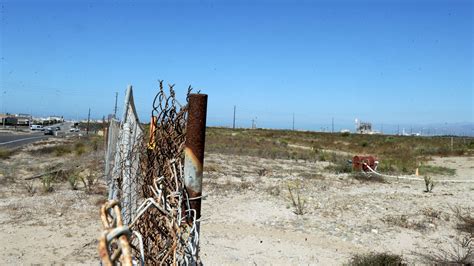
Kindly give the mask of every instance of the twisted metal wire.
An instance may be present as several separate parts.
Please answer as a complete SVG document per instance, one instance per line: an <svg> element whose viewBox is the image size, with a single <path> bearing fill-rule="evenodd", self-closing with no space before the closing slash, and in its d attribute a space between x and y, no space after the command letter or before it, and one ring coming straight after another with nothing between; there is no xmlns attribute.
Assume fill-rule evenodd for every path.
<svg viewBox="0 0 474 266"><path fill-rule="evenodd" d="M144 137L139 150L142 151L140 158L141 176L140 180L141 198L146 200L134 211L134 219L129 227L141 236L142 242L132 238L132 246L135 253L139 253L139 245L143 244L145 264L188 264L196 261L196 249L198 238L191 237L196 230L196 222L195 211L189 208L188 199L184 185L183 177L184 167L184 147L186 138L187 100L192 89L189 86L185 105L181 105L177 100L173 85L169 85L169 96L165 93L163 81L159 81L159 91L153 101L152 117L150 127L150 133L148 137Z"/></svg>

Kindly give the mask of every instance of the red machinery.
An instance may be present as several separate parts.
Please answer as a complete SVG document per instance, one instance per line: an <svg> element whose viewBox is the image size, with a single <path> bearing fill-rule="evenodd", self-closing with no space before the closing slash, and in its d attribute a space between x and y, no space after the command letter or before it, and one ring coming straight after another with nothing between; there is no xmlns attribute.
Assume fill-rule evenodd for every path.
<svg viewBox="0 0 474 266"><path fill-rule="evenodd" d="M375 171L377 167L378 163L377 159L375 157L371 156L365 156L357 155L353 157L352 162L352 166L353 170L368 172L369 170L368 166L369 167L373 170Z"/></svg>

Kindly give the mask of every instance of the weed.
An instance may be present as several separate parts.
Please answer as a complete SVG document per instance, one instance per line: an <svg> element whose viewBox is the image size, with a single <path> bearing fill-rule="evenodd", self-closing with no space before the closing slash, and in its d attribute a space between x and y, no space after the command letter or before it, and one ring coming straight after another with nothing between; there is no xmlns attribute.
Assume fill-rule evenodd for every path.
<svg viewBox="0 0 474 266"><path fill-rule="evenodd" d="M294 209L294 213L297 215L303 215L305 212L305 206L306 202L301 196L302 185L301 181L297 180L293 182L289 182L287 186L288 188L289 194L289 198L291 201L292 205Z"/></svg>
<svg viewBox="0 0 474 266"><path fill-rule="evenodd" d="M352 257L349 263L349 265L354 266L376 266L380 265L393 266L404 265L403 263L403 259L400 255L396 255L388 253L370 253L368 254L356 255Z"/></svg>
<svg viewBox="0 0 474 266"><path fill-rule="evenodd" d="M352 166L350 162L349 164L349 159L345 157L337 155L338 154L332 153L331 154L331 155L327 157L328 159L332 164L324 168L328 170L335 172L336 174L343 173L351 173L352 171Z"/></svg>
<svg viewBox="0 0 474 266"><path fill-rule="evenodd" d="M73 174L72 174L68 176L68 179L67 179L70 186L72 190L76 190L78 189L77 184L78 186L78 179L77 175Z"/></svg>
<svg viewBox="0 0 474 266"><path fill-rule="evenodd" d="M43 176L42 179L43 191L47 193L52 192L54 189L52 185L52 184L54 180L53 176L48 174L48 175Z"/></svg>
<svg viewBox="0 0 474 266"><path fill-rule="evenodd" d="M431 177L427 176L424 176L425 186L426 187L425 192L432 192L434 186L434 182Z"/></svg>
<svg viewBox="0 0 474 266"><path fill-rule="evenodd" d="M390 225L398 226L404 228L416 230L423 231L427 229L426 222L425 220L419 221L413 220L409 220L407 215L388 215L381 219L384 223L386 223Z"/></svg>
<svg viewBox="0 0 474 266"><path fill-rule="evenodd" d="M398 226L404 228L409 228L410 226L410 224L406 215L389 215L382 218L382 220L383 222L388 224Z"/></svg>
<svg viewBox="0 0 474 266"><path fill-rule="evenodd" d="M423 215L424 215L430 218L440 219L441 217L442 212L438 210L436 210L430 207L427 207L422 210Z"/></svg>
<svg viewBox="0 0 474 266"><path fill-rule="evenodd" d="M247 181L242 181L244 182L240 182L238 189L239 191L244 190L248 190L248 189L253 187L253 184L252 183Z"/></svg>
<svg viewBox="0 0 474 266"><path fill-rule="evenodd" d="M457 207L452 208L452 209L455 215L458 220L457 229L468 233L473 237L474 237L474 216L472 216L470 210L464 210L458 207Z"/></svg>
<svg viewBox="0 0 474 266"><path fill-rule="evenodd" d="M82 182L87 192L91 192L94 184L95 180L94 176L92 174L88 174L84 176L83 175L79 175L79 178Z"/></svg>
<svg viewBox="0 0 474 266"><path fill-rule="evenodd" d="M258 176L263 177L261 176L266 176L268 174L268 170L265 168L261 168L263 169L259 169L258 172Z"/></svg>
<svg viewBox="0 0 474 266"><path fill-rule="evenodd" d="M273 196L279 196L281 193L280 187L278 186L270 186L266 188L266 192Z"/></svg>
<svg viewBox="0 0 474 266"><path fill-rule="evenodd" d="M29 195L32 196L36 193L36 189L33 184L33 182L26 182L24 185L24 187Z"/></svg>
<svg viewBox="0 0 474 266"><path fill-rule="evenodd" d="M426 263L434 265L474 265L474 238L471 236L465 236L458 240L452 245L451 249L442 249L435 253L429 254L423 254L421 255L424 259Z"/></svg>

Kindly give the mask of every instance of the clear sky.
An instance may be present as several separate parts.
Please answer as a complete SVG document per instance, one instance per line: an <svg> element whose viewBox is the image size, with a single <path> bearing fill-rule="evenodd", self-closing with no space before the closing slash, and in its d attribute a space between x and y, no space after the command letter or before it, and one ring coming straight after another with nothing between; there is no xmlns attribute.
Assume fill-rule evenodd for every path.
<svg viewBox="0 0 474 266"><path fill-rule="evenodd" d="M205 1L10 1L1 0L1 111L39 115L59 114L71 118L85 118L90 106L93 117L99 118L113 112L115 92L119 92L119 106L121 110L127 84L133 84L138 113L143 120L148 120L159 79L175 84L182 99L188 84L209 95L208 125L232 125L233 106L237 105L237 125L250 127L251 119L257 118L258 126L290 128L294 112L297 128L319 129L322 124L330 124L333 117L338 128L352 125L355 118L380 124L412 124L474 122L473 63L473 1L448 0L444 1Z"/></svg>

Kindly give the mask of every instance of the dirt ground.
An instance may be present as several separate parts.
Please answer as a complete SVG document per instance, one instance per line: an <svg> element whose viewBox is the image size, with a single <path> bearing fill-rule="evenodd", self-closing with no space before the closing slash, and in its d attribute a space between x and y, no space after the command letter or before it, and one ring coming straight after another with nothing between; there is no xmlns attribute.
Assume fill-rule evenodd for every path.
<svg viewBox="0 0 474 266"><path fill-rule="evenodd" d="M458 207L468 211L474 210L474 183L436 183L432 193L426 193L424 183L418 181L357 179L347 174L332 174L323 168L330 163L287 160L273 160L242 156L233 156L207 153L205 161L204 194L201 228L201 258L206 265L338 265L347 263L352 255L370 252L388 252L401 255L408 264L420 264L424 262L420 255L452 247L461 235L455 228L457 221L452 208ZM27 153L27 149L34 149L36 145L28 145L22 152L0 162L0 261L7 265L22 264L98 264L97 247L97 238L100 232L99 207L105 196L104 181L98 181L94 192L88 192L80 185L77 190L71 189L67 181L53 184L54 192L43 192L41 179L24 180L40 172L48 165L67 162L75 159L74 155L62 156L35 156ZM454 177L434 176L434 180L445 179L474 180L474 157L445 157L433 159L430 163L457 169ZM296 215L287 187L293 188L293 195L299 192L304 215Z"/></svg>

